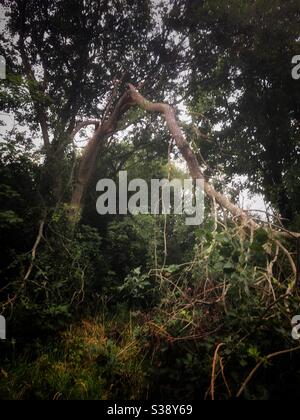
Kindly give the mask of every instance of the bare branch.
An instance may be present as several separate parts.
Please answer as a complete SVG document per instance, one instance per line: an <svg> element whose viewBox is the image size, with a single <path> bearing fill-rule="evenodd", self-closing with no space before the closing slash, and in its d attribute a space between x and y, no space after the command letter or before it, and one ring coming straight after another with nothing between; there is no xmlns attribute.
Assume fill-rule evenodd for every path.
<svg viewBox="0 0 300 420"><path fill-rule="evenodd" d="M129 89L131 97L135 104L149 112L156 112L162 114L166 121L168 127L175 140L177 146L187 163L190 174L193 179L202 179L204 182L204 188L205 192L211 199L215 199L219 205L225 208L235 217L240 219L246 225L252 226L254 228L259 228L258 224L241 209L230 201L226 196L219 192L205 179L196 156L194 152L185 138L181 129L178 123L174 109L170 105L163 103L152 103L146 100L136 89L132 84L129 84Z"/></svg>
<svg viewBox="0 0 300 420"><path fill-rule="evenodd" d="M79 131L84 128L90 125L94 125L96 126L101 123L100 122L99 120L85 120L87 121L83 121L77 124L77 126L76 126L71 134L71 139L75 139L74 138Z"/></svg>
<svg viewBox="0 0 300 420"><path fill-rule="evenodd" d="M300 346L286 350L280 351L269 355L262 359L255 367L250 373L247 377L245 381L244 381L237 394L237 398L241 397L242 394L249 383L255 374L264 363L276 357L294 352L300 350Z"/></svg>

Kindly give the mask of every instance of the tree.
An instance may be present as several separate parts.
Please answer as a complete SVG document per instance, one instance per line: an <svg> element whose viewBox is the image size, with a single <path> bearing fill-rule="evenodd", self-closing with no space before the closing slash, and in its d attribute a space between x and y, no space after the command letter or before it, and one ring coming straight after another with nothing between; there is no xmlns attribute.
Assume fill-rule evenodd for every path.
<svg viewBox="0 0 300 420"><path fill-rule="evenodd" d="M91 141L84 155L90 155L88 169L81 165L71 202L81 204L89 180L99 154L99 145L108 137L115 132L120 119L126 110L123 106L126 98L120 99L120 94L128 80L142 81L149 94L160 98L171 81L178 75L178 67L174 64L180 62L184 54L168 35L168 29L162 20L157 31L153 31L154 19L151 2L147 0L139 1L74 1L62 0L38 2L34 1L16 0L4 2L8 18L6 35L2 35L0 51L4 53L8 63L8 77L2 98L2 108L6 111L13 110L16 114L17 122L26 124L32 132L40 132L45 160L42 184L43 196L48 197L47 203L53 205L66 198L65 186L69 175L64 168L71 151L74 135L87 124L81 122L92 117L94 125L102 121L95 133L94 143L98 145L94 150ZM19 77L17 91L12 95L10 91L17 88L12 83L12 77Z"/></svg>
<svg viewBox="0 0 300 420"><path fill-rule="evenodd" d="M300 186L299 182L300 98L298 93L299 81L292 80L291 73L291 58L299 52L299 27L300 19L298 0L277 0L272 2L231 0L227 1L210 0L208 1L181 1L177 16L173 17L172 25L183 33L189 31L189 42L191 50L190 105L194 113L194 121L207 135L210 127L207 123L207 117L212 126L218 125L213 134L216 141L210 142L200 138L200 147L205 160L213 166L219 165L231 179L235 175L246 175L245 186L256 192L263 193L268 201L278 210L283 219L289 224L296 216L299 209Z"/></svg>

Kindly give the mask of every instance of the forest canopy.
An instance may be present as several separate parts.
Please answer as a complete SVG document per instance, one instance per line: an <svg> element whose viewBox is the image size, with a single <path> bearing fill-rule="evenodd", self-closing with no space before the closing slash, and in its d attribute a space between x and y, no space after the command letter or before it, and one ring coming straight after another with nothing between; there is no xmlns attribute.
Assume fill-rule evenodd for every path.
<svg viewBox="0 0 300 420"><path fill-rule="evenodd" d="M300 0L162 0L42 0L0 0L0 223L1 239L0 282L0 314L7 323L0 339L0 399L190 400L197 399L297 399L300 387L299 329L300 245L300 33ZM189 226L182 214L175 214L176 200L167 202L168 211L164 214L160 196L156 210L146 196L146 210L136 214L98 214L99 181L108 180L115 185L125 170L130 183L138 179L151 186L154 180L200 180L205 194L204 223ZM122 194L115 196L114 208L121 208ZM196 186L191 194L196 203Z"/></svg>

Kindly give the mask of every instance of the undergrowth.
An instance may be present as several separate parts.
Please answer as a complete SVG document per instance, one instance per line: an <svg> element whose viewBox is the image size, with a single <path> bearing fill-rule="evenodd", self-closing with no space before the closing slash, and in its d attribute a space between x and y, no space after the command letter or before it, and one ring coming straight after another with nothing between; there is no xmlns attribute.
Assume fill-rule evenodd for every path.
<svg viewBox="0 0 300 420"><path fill-rule="evenodd" d="M22 344L11 340L2 346L2 363L0 371L0 395L2 399L111 399L115 400L160 399L182 400L187 399L294 399L300 397L300 352L299 341L293 340L291 334L291 319L299 310L299 299L294 280L294 272L285 243L280 243L262 230L246 235L238 226L219 229L198 229L193 260L186 263L153 268L147 271L137 268L127 275L121 286L111 288L110 295L98 310L98 314L60 329L57 333L60 338L35 339L25 348L21 348Z"/></svg>

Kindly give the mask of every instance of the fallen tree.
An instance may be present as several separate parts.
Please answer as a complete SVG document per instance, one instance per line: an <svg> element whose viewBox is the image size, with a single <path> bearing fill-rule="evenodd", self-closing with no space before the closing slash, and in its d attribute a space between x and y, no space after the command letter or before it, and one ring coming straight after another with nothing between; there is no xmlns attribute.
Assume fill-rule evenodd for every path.
<svg viewBox="0 0 300 420"><path fill-rule="evenodd" d="M186 139L177 120L175 111L170 105L163 103L152 103L146 100L132 84L129 84L127 92L120 98L110 116L97 126L93 136L88 143L82 157L72 196L71 205L74 212L78 213L83 204L84 196L93 172L102 145L108 137L112 135L116 130L119 122L128 109L134 106L138 106L148 112L162 114L165 119L168 128L175 141L177 147L184 158L187 164L190 174L193 179L200 179L204 181L204 190L207 195L225 209L229 211L233 217L240 220L242 224L256 229L260 226L240 208L229 200L225 195L217 191L210 182L206 180L200 166L196 155ZM79 124L72 134L72 137L81 129L89 125L98 123L94 120L89 120Z"/></svg>
<svg viewBox="0 0 300 420"><path fill-rule="evenodd" d="M116 132L119 122L127 111L132 107L137 106L150 113L154 113L161 114L165 119L168 129L172 136L178 149L185 160L191 177L195 179L203 180L204 184L204 190L207 196L224 209L230 213L234 221L238 222L242 228L248 228L252 232L258 229L263 225L257 222L238 206L223 194L215 189L213 185L206 179L202 171L196 155L189 143L185 137L177 119L174 108L168 104L164 103L157 103L149 102L132 84L128 84L128 89L117 102L109 116L104 116L102 123L95 120L89 120L81 123L77 126L72 134L73 139L79 130L91 124L96 126L94 134L88 143L82 157L79 168L72 196L71 205L71 214L72 222L75 223L79 220L85 194L95 167L102 146L107 138ZM293 258L289 252L280 241L280 237L286 237L296 239L300 237L300 233L290 232L281 228L274 230L270 224L265 227L274 242L284 253L288 259L294 274L294 280L288 287L287 293L290 294L296 285L299 273ZM112 106L110 102L107 110Z"/></svg>
<svg viewBox="0 0 300 420"><path fill-rule="evenodd" d="M94 134L88 143L82 157L73 191L71 202L71 206L74 212L78 213L83 205L84 197L102 146L106 139L116 132L119 122L126 112L133 106L137 106L148 112L160 114L164 117L168 128L179 150L186 162L192 179L201 179L204 183L205 194L231 214L233 218L239 220L243 226L247 226L253 229L257 229L261 226L242 209L234 203L223 194L215 189L213 185L206 179L202 171L196 155L194 151L186 139L177 119L175 111L173 107L166 103L153 103L148 101L132 84L128 84L128 89L117 102L116 105L109 116L105 115L102 121L94 120L89 120L79 123L71 135L72 139L81 129L90 125L95 125L96 127ZM280 227L280 231L275 231L282 236L293 238L300 238L300 233L292 232Z"/></svg>

